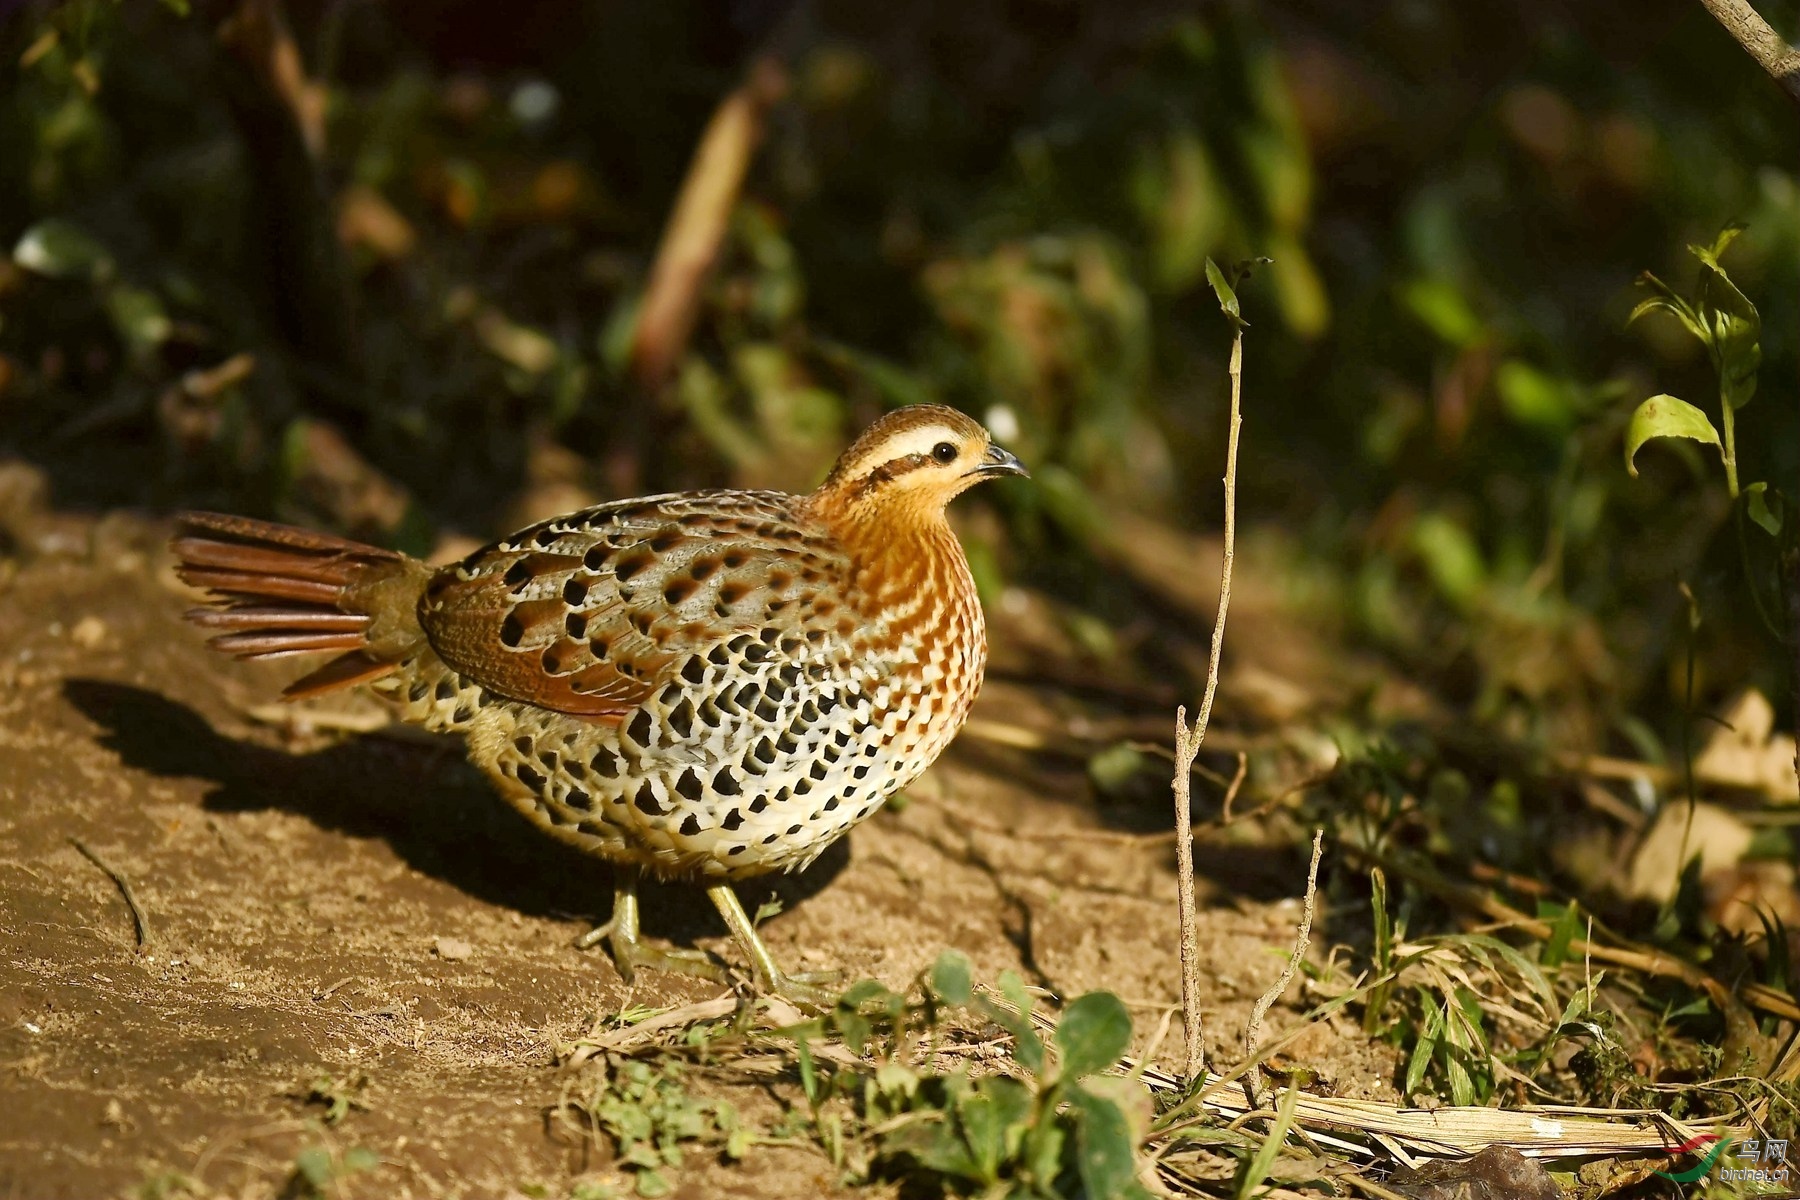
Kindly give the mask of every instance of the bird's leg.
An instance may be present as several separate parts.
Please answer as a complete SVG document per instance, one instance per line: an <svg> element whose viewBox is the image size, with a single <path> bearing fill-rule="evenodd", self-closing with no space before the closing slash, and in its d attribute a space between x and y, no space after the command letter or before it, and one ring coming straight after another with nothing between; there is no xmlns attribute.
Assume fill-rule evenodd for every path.
<svg viewBox="0 0 1800 1200"><path fill-rule="evenodd" d="M722 983L729 981L725 970L701 951L646 946L640 937L639 909L637 890L640 876L636 870L621 868L615 891L613 914L607 925L601 927L609 939L616 967L627 984L633 982L638 968L648 968L676 974L683 974Z"/></svg>
<svg viewBox="0 0 1800 1200"><path fill-rule="evenodd" d="M815 985L811 976L788 976L780 970L730 885L720 884L707 888L708 892L735 938L751 960L758 988L769 994L781 996L803 1008L818 1012L826 1011L834 1005L836 998L834 994Z"/></svg>

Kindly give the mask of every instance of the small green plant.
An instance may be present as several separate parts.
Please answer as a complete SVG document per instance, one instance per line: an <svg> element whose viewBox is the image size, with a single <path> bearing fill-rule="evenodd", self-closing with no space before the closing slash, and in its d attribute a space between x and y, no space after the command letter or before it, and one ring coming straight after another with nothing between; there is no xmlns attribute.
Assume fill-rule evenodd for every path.
<svg viewBox="0 0 1800 1200"><path fill-rule="evenodd" d="M1727 490L1738 526L1747 586L1767 626L1778 632L1763 598L1764 585L1751 569L1749 548L1744 542L1742 521L1746 518L1775 539L1781 536L1787 502L1781 492L1762 481L1740 485L1736 414L1755 396L1762 357L1760 316L1754 304L1737 288L1719 260L1745 227L1733 224L1722 230L1711 246L1688 246L1702 266L1691 297L1683 297L1650 272L1642 273L1638 282L1652 293L1632 310L1630 322L1654 312L1670 314L1706 348L1719 393L1719 422L1717 426L1700 407L1669 394L1658 394L1640 402L1628 425L1624 444L1625 462L1630 475L1637 476L1636 455L1645 442L1660 438L1683 438L1715 447L1722 460Z"/></svg>
<svg viewBox="0 0 1800 1200"><path fill-rule="evenodd" d="M632 1176L637 1195L648 1198L668 1195L674 1188L673 1173L680 1168L689 1149L698 1148L716 1149L732 1160L743 1156L756 1134L742 1123L735 1108L726 1101L697 1099L686 1090L683 1063L670 1057L653 1061L607 1058L597 1084L583 1097L564 1100L560 1112L572 1117L596 1137L605 1136L615 1151L617 1165Z"/></svg>
<svg viewBox="0 0 1800 1200"><path fill-rule="evenodd" d="M340 1184L349 1177L372 1170L380 1164L379 1156L368 1148L357 1146L338 1152L323 1144L316 1144L300 1151L295 1157L293 1170L282 1192L282 1200L327 1200L340 1194Z"/></svg>
<svg viewBox="0 0 1800 1200"><path fill-rule="evenodd" d="M801 1085L811 1109L814 1136L851 1177L901 1177L941 1190L997 1197L1085 1197L1091 1200L1137 1200L1150 1194L1138 1181L1140 1134L1134 1128L1132 1095L1098 1076L1118 1062L1130 1039L1131 1021L1122 1001L1108 992L1088 993L1069 1004L1048 1044L1033 1023L1030 998L1016 973L1002 974L998 999L972 987L969 960L954 951L943 954L921 984L918 1002L871 980L852 987L826 1016L796 1030ZM908 1063L907 1051L916 1038L938 1041L944 1017L959 1009L1008 1034L1020 1075L977 1075L965 1061L942 1073ZM874 1053L879 1061L872 1072L831 1069L814 1055L811 1041L834 1035L855 1054Z"/></svg>

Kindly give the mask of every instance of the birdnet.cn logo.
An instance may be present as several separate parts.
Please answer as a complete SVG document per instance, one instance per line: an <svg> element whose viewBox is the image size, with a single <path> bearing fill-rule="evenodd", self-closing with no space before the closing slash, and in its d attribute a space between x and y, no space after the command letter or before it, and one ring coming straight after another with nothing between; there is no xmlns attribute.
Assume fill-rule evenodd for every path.
<svg viewBox="0 0 1800 1200"><path fill-rule="evenodd" d="M1745 1139L1732 1151L1732 1140L1711 1135L1699 1135L1670 1149L1673 1156L1700 1154L1699 1161L1689 1170L1678 1172L1656 1172L1661 1176L1677 1183L1692 1183L1715 1172L1717 1181L1781 1187L1791 1184L1795 1180L1787 1160L1789 1139Z"/></svg>

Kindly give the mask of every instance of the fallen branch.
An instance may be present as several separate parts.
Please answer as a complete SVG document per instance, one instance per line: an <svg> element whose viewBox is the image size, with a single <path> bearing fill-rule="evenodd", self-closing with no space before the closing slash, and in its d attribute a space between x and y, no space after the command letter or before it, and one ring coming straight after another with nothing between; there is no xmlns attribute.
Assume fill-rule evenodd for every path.
<svg viewBox="0 0 1800 1200"><path fill-rule="evenodd" d="M120 872L83 841L77 838L69 838L71 845L81 854L110 878L120 892L126 903L133 919L137 946L141 951L147 948L150 938L150 925L146 911L137 898L131 885L124 875Z"/></svg>

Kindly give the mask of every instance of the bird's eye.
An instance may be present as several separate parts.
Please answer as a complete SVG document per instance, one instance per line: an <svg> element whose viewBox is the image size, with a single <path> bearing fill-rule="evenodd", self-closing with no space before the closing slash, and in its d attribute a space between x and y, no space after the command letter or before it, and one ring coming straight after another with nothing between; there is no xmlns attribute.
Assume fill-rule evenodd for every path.
<svg viewBox="0 0 1800 1200"><path fill-rule="evenodd" d="M958 456L958 448L950 442L940 442L932 449L932 457L941 464L948 464L954 462Z"/></svg>

